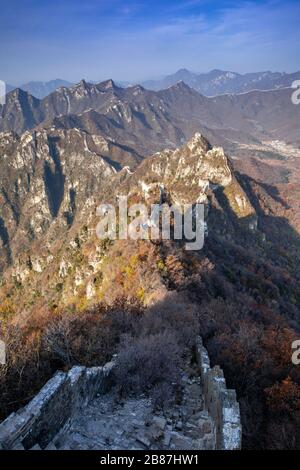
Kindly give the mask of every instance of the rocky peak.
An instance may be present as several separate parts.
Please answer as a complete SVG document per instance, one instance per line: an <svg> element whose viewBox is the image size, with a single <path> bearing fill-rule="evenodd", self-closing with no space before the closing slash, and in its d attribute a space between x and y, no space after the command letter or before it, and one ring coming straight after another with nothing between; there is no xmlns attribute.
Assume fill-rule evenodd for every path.
<svg viewBox="0 0 300 470"><path fill-rule="evenodd" d="M10 112L12 108L16 106L17 110L21 110L23 106L27 103L31 102L33 103L37 103L40 101L29 94L29 93L19 88L14 89L14 90L7 94L6 101L6 103L3 107L7 109Z"/></svg>
<svg viewBox="0 0 300 470"><path fill-rule="evenodd" d="M113 80L111 79L109 79L100 83L101 87L101 88L108 89L113 89L117 88Z"/></svg>
<svg viewBox="0 0 300 470"><path fill-rule="evenodd" d="M187 146L193 154L194 153L201 153L209 151L212 147L208 141L201 133L198 132L188 141Z"/></svg>
<svg viewBox="0 0 300 470"><path fill-rule="evenodd" d="M142 162L133 175L128 177L126 184L128 189L131 193L143 198L152 203L159 200L162 187L171 202L179 205L200 202L207 203L209 190L220 189L224 194L228 204L234 214L239 218L247 217L255 212L247 196L237 181L230 161L221 147L213 147L200 133L196 133L185 146L174 150L165 150Z"/></svg>
<svg viewBox="0 0 300 470"><path fill-rule="evenodd" d="M83 79L74 87L69 89L67 89L65 90L76 97L74 98L83 98L89 95L89 94L91 90L92 86Z"/></svg>
<svg viewBox="0 0 300 470"><path fill-rule="evenodd" d="M83 78L76 87L79 88L86 89L88 88L88 84Z"/></svg>
<svg viewBox="0 0 300 470"><path fill-rule="evenodd" d="M13 90L9 95L12 99L19 99L24 96L28 95L28 93L19 88L17 88Z"/></svg>
<svg viewBox="0 0 300 470"><path fill-rule="evenodd" d="M169 87L172 88L181 90L185 91L188 90L190 90L190 88L183 80L179 80L177 83Z"/></svg>

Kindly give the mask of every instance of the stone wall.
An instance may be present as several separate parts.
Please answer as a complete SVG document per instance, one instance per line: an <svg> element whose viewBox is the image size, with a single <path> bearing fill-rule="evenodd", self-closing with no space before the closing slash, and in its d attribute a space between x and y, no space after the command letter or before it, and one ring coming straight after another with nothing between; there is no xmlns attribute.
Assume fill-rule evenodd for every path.
<svg viewBox="0 0 300 470"><path fill-rule="evenodd" d="M213 419L215 424L217 450L238 450L241 448L242 434L242 430L239 405L236 398L236 391L227 389L223 372L219 366L211 367L207 350L203 347L202 339L198 336L196 344L196 358L200 369L202 382L205 405Z"/></svg>
<svg viewBox="0 0 300 470"><path fill-rule="evenodd" d="M57 372L46 384L27 406L12 414L4 421L0 425L0 449L30 449L37 445L40 449L45 449L52 439L75 411L85 406L99 394L105 393L110 387L111 375L114 363L110 362L103 367L96 367L90 368L75 366L68 373L61 372Z"/></svg>
<svg viewBox="0 0 300 470"><path fill-rule="evenodd" d="M57 372L46 384L27 406L12 414L0 424L0 449L30 449L34 448L45 449L50 448L53 439L71 417L99 396L109 391L111 387L114 362L109 362L103 367L97 367L89 368L77 366L72 368L69 372ZM213 434L217 449L226 450L237 450L241 448L242 430L241 426L239 405L237 401L235 391L227 389L223 371L217 366L211 368L207 350L203 347L202 339L198 337L196 343L196 357L201 375L202 390L206 412L212 421ZM200 426L196 433L199 438L201 431Z"/></svg>

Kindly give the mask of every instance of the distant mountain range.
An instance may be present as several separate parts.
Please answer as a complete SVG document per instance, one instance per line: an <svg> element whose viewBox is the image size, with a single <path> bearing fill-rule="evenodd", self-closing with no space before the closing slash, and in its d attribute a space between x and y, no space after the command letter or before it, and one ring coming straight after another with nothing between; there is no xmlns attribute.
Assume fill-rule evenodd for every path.
<svg viewBox="0 0 300 470"><path fill-rule="evenodd" d="M43 99L38 99L23 90L17 89L7 94L6 104L0 107L0 132L15 133L20 136L25 132L43 129L48 133L79 131L82 136L81 147L91 149L117 170L129 165L132 170L145 158L166 148L173 149L187 142L195 132L201 132L215 145L223 147L226 153L233 157L235 168L261 181L275 183L288 181L295 182L299 179L300 140L299 136L300 106L295 106L291 100L292 89L284 88L267 91L257 90L240 94L226 94L214 97L205 97L181 81L166 89L159 91L148 90L139 85L123 88L116 85L111 79L97 84L88 83L83 80L72 87L61 87Z"/></svg>
<svg viewBox="0 0 300 470"><path fill-rule="evenodd" d="M140 155L145 156L167 147L176 147L188 139L199 129L204 129L212 143L221 145L232 152L231 144L235 142L254 143L256 138L259 142L270 140L282 140L290 144L299 144L300 107L291 103L291 90L286 88L268 91L253 91L243 94L218 96L213 98L205 97L181 81L167 89L157 92L145 89L138 85L126 88L118 87L111 79L94 85L83 81L71 88L61 87L41 100L18 88L7 94L6 106L0 106L0 131L13 131L19 134L40 125L68 129L76 127L93 134L100 134L122 144L135 149Z"/></svg>
<svg viewBox="0 0 300 470"><path fill-rule="evenodd" d="M235 94L256 90L269 90L290 87L294 80L300 80L300 71L295 73L273 72L268 71L264 72L241 74L229 71L213 70L207 73L195 73L185 69L180 69L175 73L157 80L148 80L141 83L144 88L156 91L162 90L174 85L179 81L183 81L189 86L205 96L214 96L228 93ZM60 79L56 79L45 82L39 81L33 81L23 84L18 87L36 98L42 99L59 88L64 87L70 88L76 84ZM129 87L139 82L120 81L115 83L120 87ZM7 84L6 89L8 93L17 87ZM88 83L97 84L96 80Z"/></svg>
<svg viewBox="0 0 300 470"><path fill-rule="evenodd" d="M41 99L45 97L60 87L69 87L73 85L73 83L64 80L58 79L45 82L39 81L31 81L27 83L20 85L18 88L28 92L28 93L37 98ZM8 84L7 83L6 88L7 93L17 88L13 86Z"/></svg>
<svg viewBox="0 0 300 470"><path fill-rule="evenodd" d="M207 73L194 73L186 69L179 69L176 73L169 75L162 79L146 81L142 83L145 88L158 91L169 87L181 80L200 93L206 96L213 96L228 93L241 93L256 90L268 90L287 87L290 87L294 80L300 80L300 72L290 73L270 72L270 71L254 73L241 74L229 71L213 70Z"/></svg>

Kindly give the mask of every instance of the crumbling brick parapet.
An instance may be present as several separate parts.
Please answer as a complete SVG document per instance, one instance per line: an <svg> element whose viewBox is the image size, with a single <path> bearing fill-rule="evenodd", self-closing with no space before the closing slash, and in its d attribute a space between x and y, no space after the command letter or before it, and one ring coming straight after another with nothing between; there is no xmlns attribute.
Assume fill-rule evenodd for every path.
<svg viewBox="0 0 300 470"><path fill-rule="evenodd" d="M211 368L208 353L203 344L201 337L198 337L196 343L196 359L199 366L202 380L205 405L214 421L215 427L217 448L221 450L238 450L241 448L242 434L242 430L239 404L237 400L235 390L227 389L226 383L222 369L218 366Z"/></svg>

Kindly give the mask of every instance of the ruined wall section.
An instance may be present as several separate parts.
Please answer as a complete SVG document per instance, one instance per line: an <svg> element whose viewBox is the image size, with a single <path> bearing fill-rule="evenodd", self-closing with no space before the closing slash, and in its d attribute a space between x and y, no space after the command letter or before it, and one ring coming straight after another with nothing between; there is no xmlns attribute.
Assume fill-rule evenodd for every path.
<svg viewBox="0 0 300 470"><path fill-rule="evenodd" d="M205 405L209 412L215 424L216 442L217 449L224 450L237 450L241 449L242 439L242 430L239 403L238 403L235 390L227 389L226 383L222 369L218 366L211 368L208 353L203 344L201 337L198 337L196 343L196 359L200 369Z"/></svg>

